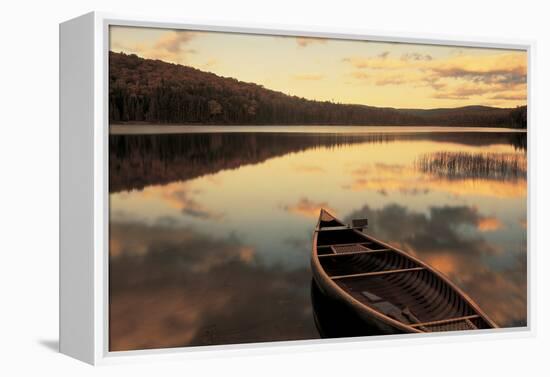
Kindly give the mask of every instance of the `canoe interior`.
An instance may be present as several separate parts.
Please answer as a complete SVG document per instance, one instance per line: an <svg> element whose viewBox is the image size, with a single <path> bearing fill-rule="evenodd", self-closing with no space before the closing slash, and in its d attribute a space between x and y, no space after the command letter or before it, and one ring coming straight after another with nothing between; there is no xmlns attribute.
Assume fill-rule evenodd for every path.
<svg viewBox="0 0 550 377"><path fill-rule="evenodd" d="M322 213L317 234L317 257L321 266L332 281L354 298L365 305L391 318L420 331L429 332L493 328L493 326L483 317L477 314L468 301L443 279L427 268L405 254L375 241L366 235L344 226L338 220L326 217Z"/></svg>

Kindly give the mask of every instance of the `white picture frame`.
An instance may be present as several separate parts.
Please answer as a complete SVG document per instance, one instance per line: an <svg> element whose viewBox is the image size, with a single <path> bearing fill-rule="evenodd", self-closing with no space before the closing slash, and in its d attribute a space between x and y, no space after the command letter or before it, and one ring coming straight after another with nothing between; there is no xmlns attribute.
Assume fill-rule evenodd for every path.
<svg viewBox="0 0 550 377"><path fill-rule="evenodd" d="M532 173L532 164L528 164L528 261L527 327L479 331L473 333L418 334L299 341L236 345L189 347L138 351L108 352L108 220L109 209L108 182L108 40L109 26L114 25L297 36L417 43L526 50L528 55L528 162L532 160L536 126L533 122L533 67L534 41L478 38L473 39L440 35L389 33L341 28L323 29L307 26L240 24L222 22L213 24L192 20L133 16L92 12L60 24L60 352L91 364L105 364L136 361L221 356L237 354L260 354L274 352L293 352L297 350L338 349L353 347L377 347L389 344L414 344L535 336L535 326L533 292L535 251L531 246L534 215Z"/></svg>

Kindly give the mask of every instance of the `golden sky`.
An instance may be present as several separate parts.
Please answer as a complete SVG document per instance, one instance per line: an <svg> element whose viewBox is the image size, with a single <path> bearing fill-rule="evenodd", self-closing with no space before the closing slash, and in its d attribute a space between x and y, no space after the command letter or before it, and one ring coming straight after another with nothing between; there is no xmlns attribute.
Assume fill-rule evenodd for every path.
<svg viewBox="0 0 550 377"><path fill-rule="evenodd" d="M110 49L117 52L134 53L142 57L156 59L190 66L222 76L260 84L267 88L310 99L398 108L430 108L484 105L503 107L513 107L527 104L527 53L522 50L489 49L397 43L227 33L112 26L110 30Z"/></svg>

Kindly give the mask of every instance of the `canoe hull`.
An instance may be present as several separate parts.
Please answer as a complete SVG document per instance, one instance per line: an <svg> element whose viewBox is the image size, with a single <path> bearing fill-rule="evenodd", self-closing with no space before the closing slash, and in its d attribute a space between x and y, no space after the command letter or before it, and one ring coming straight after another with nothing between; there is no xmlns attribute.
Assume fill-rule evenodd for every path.
<svg viewBox="0 0 550 377"><path fill-rule="evenodd" d="M319 268L312 258L311 264L312 274L315 283L323 295L329 299L340 303L346 306L346 308L369 327L371 328L370 335L385 335L411 333L411 332L396 327L383 320L377 318L364 310L364 307L355 304L345 296L343 296L337 289L327 282Z"/></svg>

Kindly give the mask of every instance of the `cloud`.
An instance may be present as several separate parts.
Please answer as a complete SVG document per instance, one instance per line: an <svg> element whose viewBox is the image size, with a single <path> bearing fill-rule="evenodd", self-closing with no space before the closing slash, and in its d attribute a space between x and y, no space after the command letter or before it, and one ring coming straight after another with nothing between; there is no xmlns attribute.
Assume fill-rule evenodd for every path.
<svg viewBox="0 0 550 377"><path fill-rule="evenodd" d="M391 77L386 77L378 79L376 79L375 83L377 86L394 85L399 85L403 84L407 82L405 78L401 76L389 76Z"/></svg>
<svg viewBox="0 0 550 377"><path fill-rule="evenodd" d="M403 54L402 54L400 59L406 61L413 60L420 61L424 60L425 61L430 61L433 59L431 55L427 54L413 53L405 53Z"/></svg>
<svg viewBox="0 0 550 377"><path fill-rule="evenodd" d="M367 191L382 192L386 194L393 192L407 192L407 194L422 194L428 192L442 192L450 195L463 196L498 197L499 198L518 198L525 197L526 193L526 188L525 181L510 182L506 182L472 179L465 179L459 184L454 180L450 180L438 178L420 177L416 178L411 176L405 177L392 177L360 178L355 179L351 184L343 185L342 188L356 192ZM414 185L415 190L410 190L411 185Z"/></svg>
<svg viewBox="0 0 550 377"><path fill-rule="evenodd" d="M503 228L503 224L502 223L498 218L494 217L485 217L479 219L477 225L478 230L482 231L483 232L489 232L499 230Z"/></svg>
<svg viewBox="0 0 550 377"><path fill-rule="evenodd" d="M434 60L428 63L426 68L430 73L431 84L446 82L446 91L435 94L434 98L468 99L473 96L478 96L490 99L513 100L515 101L525 99L526 95L527 63L525 54L519 53L508 53L483 56L473 56L461 55L439 61Z"/></svg>
<svg viewBox="0 0 550 377"><path fill-rule="evenodd" d="M527 229L527 219L520 219L519 222L520 226L524 229Z"/></svg>
<svg viewBox="0 0 550 377"><path fill-rule="evenodd" d="M410 68L411 66L406 62L399 59L378 56L372 57L347 57L342 59L342 61L350 64L354 67L358 69L387 70L392 70Z"/></svg>
<svg viewBox="0 0 550 377"><path fill-rule="evenodd" d="M364 164L351 172L351 182L343 185L343 189L359 192L364 191L370 191L388 194L394 192L420 195L429 192L441 192L452 195L469 196L484 196L506 198L518 198L526 196L526 177L522 174L521 157L504 162L499 168L498 160L484 160L487 164L466 158L443 158L433 157L431 153L426 160L420 158L413 166L402 164ZM451 166L455 165L467 167L456 170L448 170L447 162ZM514 167L514 160L520 165Z"/></svg>
<svg viewBox="0 0 550 377"><path fill-rule="evenodd" d="M223 213L216 212L209 209L205 206L197 201L191 196L195 193L189 191L185 186L186 185L181 183L179 184L165 186L165 189L159 194L174 207L180 210L182 214L205 220L221 221L225 217ZM150 192L153 188L149 188Z"/></svg>
<svg viewBox="0 0 550 377"><path fill-rule="evenodd" d="M325 76L326 75L318 74L299 74L291 76L296 80L311 81L315 81L322 80Z"/></svg>
<svg viewBox="0 0 550 377"><path fill-rule="evenodd" d="M209 59L201 66L204 69L210 69L210 68L215 66L219 64L221 62L217 59L213 58Z"/></svg>
<svg viewBox="0 0 550 377"><path fill-rule="evenodd" d="M398 58L392 57L385 53L369 57L353 56L342 59L356 70L350 75L364 83L380 86L389 85L406 85L414 87L425 87L433 89L432 98L438 99L465 100L478 97L480 102L483 98L486 103L497 100L502 102L511 101L522 101L526 99L527 61L525 52L501 52L489 55L454 55L444 58L435 58L429 54L411 53L404 53Z"/></svg>
<svg viewBox="0 0 550 377"><path fill-rule="evenodd" d="M355 71L351 73L351 76L355 78L355 79L364 80L370 79L372 76L373 75L360 71Z"/></svg>
<svg viewBox="0 0 550 377"><path fill-rule="evenodd" d="M336 212L332 209L331 209L327 202L314 202L304 197L299 200L296 204L290 205L286 205L282 207L285 211L301 216L309 218L317 218L319 215L321 209L323 208L333 213Z"/></svg>
<svg viewBox="0 0 550 377"><path fill-rule="evenodd" d="M456 87L443 92L439 92L433 95L432 98L443 99L468 99L473 96L482 96L486 94L491 90L489 87L478 85L470 86L464 85L462 86Z"/></svg>
<svg viewBox="0 0 550 377"><path fill-rule="evenodd" d="M143 200L155 200L162 201L163 204L175 209L183 215L203 220L218 221L224 220L225 213L213 210L200 201L201 190L191 189L185 182L177 182L177 181L158 186L150 186L146 187L140 191L133 193ZM123 213L118 216L119 219L128 219Z"/></svg>
<svg viewBox="0 0 550 377"><path fill-rule="evenodd" d="M476 234L471 235L467 232L462 232L462 227L466 226L473 230L478 228L478 223L485 217L480 214L476 208L465 206L454 206L430 207L428 215L423 213L411 212L405 207L395 204L387 206L380 210L373 210L367 206L347 217L351 218L358 218L369 217L369 231L383 239L393 239L398 238L400 244L407 250L421 250L425 252L438 252L442 250L477 255L491 255L496 254L497 250L480 236Z"/></svg>
<svg viewBox="0 0 550 377"><path fill-rule="evenodd" d="M312 44L318 43L319 44L324 44L328 41L324 38L302 37L296 37L295 39L298 46L301 47L306 47Z"/></svg>
<svg viewBox="0 0 550 377"><path fill-rule="evenodd" d="M526 82L527 68L527 62L525 54L515 53L509 53L505 54L500 54L481 56L471 56L463 55L441 60L435 60L428 64L428 68L442 77L463 78L476 82L491 83L497 83L520 84Z"/></svg>
<svg viewBox="0 0 550 377"><path fill-rule="evenodd" d="M154 46L155 49L165 50L172 53L180 53L182 50L182 45L186 44L198 35L196 32L188 31L172 31L160 37L157 41Z"/></svg>
<svg viewBox="0 0 550 377"><path fill-rule="evenodd" d="M490 97L490 99L501 100L525 100L527 99L527 95L526 93L520 94L512 94L502 93L504 94L500 94Z"/></svg>
<svg viewBox="0 0 550 377"><path fill-rule="evenodd" d="M116 39L112 40L110 49L132 54L136 54L144 58L155 59L176 63L184 63L188 54L195 54L199 51L193 48L187 47L189 43L202 33L201 32L180 30L174 30L168 31L160 36L157 40L151 43L139 43L131 45Z"/></svg>

